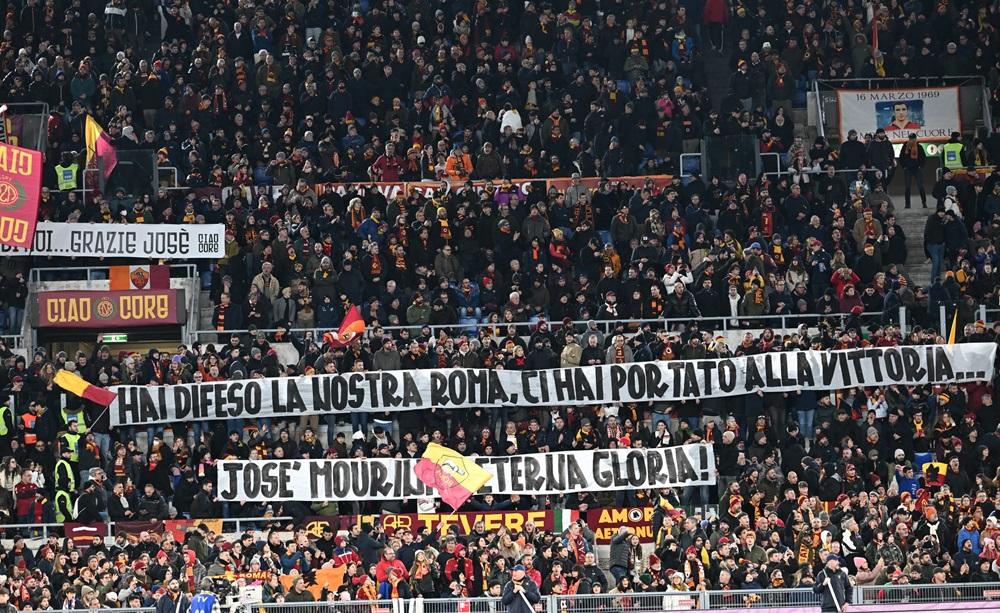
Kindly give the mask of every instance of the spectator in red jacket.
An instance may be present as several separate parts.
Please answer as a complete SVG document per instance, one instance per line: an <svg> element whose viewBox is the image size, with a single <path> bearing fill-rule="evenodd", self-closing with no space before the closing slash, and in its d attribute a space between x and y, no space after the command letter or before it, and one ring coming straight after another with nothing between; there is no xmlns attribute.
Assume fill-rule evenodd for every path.
<svg viewBox="0 0 1000 613"><path fill-rule="evenodd" d="M471 580L473 573L473 567L472 562L467 556L467 552L464 546L459 545L456 549L456 556L448 560L445 566L444 574L448 581L456 581L462 579ZM463 575L460 579L459 575Z"/></svg>
<svg viewBox="0 0 1000 613"><path fill-rule="evenodd" d="M396 552L390 546L383 550L381 561L376 566L376 583L380 585L387 579L388 573L390 568L398 569L401 577L408 580L408 571L403 563L396 558Z"/></svg>

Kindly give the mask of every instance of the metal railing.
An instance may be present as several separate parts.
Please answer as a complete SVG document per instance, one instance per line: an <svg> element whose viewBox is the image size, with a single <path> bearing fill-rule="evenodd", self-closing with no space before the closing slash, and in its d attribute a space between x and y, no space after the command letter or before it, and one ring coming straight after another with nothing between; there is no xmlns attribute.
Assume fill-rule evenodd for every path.
<svg viewBox="0 0 1000 613"><path fill-rule="evenodd" d="M25 346L23 335L0 335L0 341L5 345L7 349L23 349Z"/></svg>
<svg viewBox="0 0 1000 613"><path fill-rule="evenodd" d="M658 613L682 610L727 610L757 608L777 608L814 609L820 605L820 596L810 587L749 590L707 590L558 595L546 595L533 607L537 613L594 613L627 611L639 613ZM413 598L396 600L262 603L243 603L242 611L247 613L505 613L507 609L499 598ZM971 584L866 586L853 588L853 605L924 604L962 601L964 610L996 609L995 599L998 595L998 584Z"/></svg>
<svg viewBox="0 0 1000 613"><path fill-rule="evenodd" d="M20 146L45 153L48 144L47 123L50 113L50 107L48 103L38 102L6 102L7 116L15 115L24 118L33 117L37 118L32 125L23 122Z"/></svg>
<svg viewBox="0 0 1000 613"><path fill-rule="evenodd" d="M728 610L754 608L814 608L820 605L820 597L811 587L751 590L701 590L660 592L553 595L544 596L534 608L537 613L595 613L628 611L638 613L658 613L682 610ZM418 598L383 600L350 600L268 603L240 602L234 599L231 611L242 613L506 613L507 608L498 597L473 598ZM900 604L921 605L944 603L964 602L962 610L996 610L1000 589L996 583L974 583L970 584L857 586L852 589L854 606L893 605L898 612ZM122 608L113 611L132 613L151 613L153 608Z"/></svg>
<svg viewBox="0 0 1000 613"><path fill-rule="evenodd" d="M974 165L960 168L951 168L951 169L941 166L936 169L936 180L941 180L945 171L950 170L957 175L975 174L980 175L989 175L998 167L995 165Z"/></svg>
<svg viewBox="0 0 1000 613"><path fill-rule="evenodd" d="M813 325L819 321L838 321L841 326L850 315L842 313L828 315L812 314L768 315L729 317L703 317L696 320L702 330L729 331L740 331L771 327L776 331L793 329L802 323ZM603 334L612 333L620 325L633 332L648 323L655 329L669 330L682 326L690 326L691 318L660 318L656 319L634 319L597 322L597 331ZM537 320L524 322L502 322L492 323L473 322L444 325L426 325L436 336L439 331L450 330L457 332L476 331L483 329L495 329L504 334L511 325L520 332L529 333L538 324ZM217 342L218 337L231 335L274 334L279 330L270 328L220 330L198 330L191 332L201 342ZM322 328L284 329L284 333L294 334L299 338L311 333L313 338L318 339L330 329ZM419 330L426 326L416 324L403 326L373 326L368 328L367 335L372 336L374 327L386 333L404 330ZM569 323L581 334L587 334L588 320L576 320ZM862 321L882 318L882 312L868 312L860 314ZM563 326L562 322L550 322L560 330Z"/></svg>
<svg viewBox="0 0 1000 613"><path fill-rule="evenodd" d="M82 608L68 610L66 609L46 609L46 613L80 613L81 610L102 610L113 611L116 613L155 613L156 608L152 607L134 608L130 607L100 608L91 608L89 609L82 605L86 603L78 603ZM27 609L19 610L28 613L35 610Z"/></svg>
<svg viewBox="0 0 1000 613"><path fill-rule="evenodd" d="M819 137L826 138L825 125L825 112L823 106L822 98L820 94L819 86L817 81L813 80L812 85L813 95L814 93L817 112L817 132Z"/></svg>
<svg viewBox="0 0 1000 613"><path fill-rule="evenodd" d="M918 604L923 603L996 601L1000 600L1000 583L968 583L966 584L951 584L931 585L923 584L903 585L855 586L854 600L855 604L898 603ZM994 606L1000 608L1000 603Z"/></svg>
<svg viewBox="0 0 1000 613"><path fill-rule="evenodd" d="M808 588L774 588L765 590L702 591L699 603L699 609L725 609L755 607L807 607L820 606L820 596Z"/></svg>
<svg viewBox="0 0 1000 613"><path fill-rule="evenodd" d="M29 283L37 283L53 281L100 281L109 279L109 266L75 267L53 267L33 268L30 272ZM171 278L195 278L199 276L196 264L169 264Z"/></svg>
<svg viewBox="0 0 1000 613"><path fill-rule="evenodd" d="M31 524L0 524L0 535L11 532L26 533L47 539L50 533L58 536L62 534L65 523L35 523ZM245 528L250 528L258 524L272 524L278 522L290 522L296 520L289 516L280 516L276 517L228 518L222 518L223 532L236 534L243 532ZM95 536L112 537L116 535L115 525L119 522L110 521L101 523L105 528L105 534ZM225 530L226 525L232 526L232 530ZM199 520L189 520L197 523ZM120 522L127 524L133 522Z"/></svg>

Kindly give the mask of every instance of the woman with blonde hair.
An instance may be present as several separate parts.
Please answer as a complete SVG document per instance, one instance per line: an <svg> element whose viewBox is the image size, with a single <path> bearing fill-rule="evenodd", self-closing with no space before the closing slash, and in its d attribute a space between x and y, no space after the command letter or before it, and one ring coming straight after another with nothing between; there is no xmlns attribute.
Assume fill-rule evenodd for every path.
<svg viewBox="0 0 1000 613"><path fill-rule="evenodd" d="M415 555L414 561L409 571L411 588L416 596L429 597L433 597L437 595L435 586L436 580L434 573L434 565L429 561L427 552L422 550L418 550Z"/></svg>

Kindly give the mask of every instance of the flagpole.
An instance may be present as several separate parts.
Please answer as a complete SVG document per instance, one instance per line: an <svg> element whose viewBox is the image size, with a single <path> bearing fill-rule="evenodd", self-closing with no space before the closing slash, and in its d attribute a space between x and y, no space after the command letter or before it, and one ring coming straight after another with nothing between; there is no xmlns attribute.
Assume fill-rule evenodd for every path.
<svg viewBox="0 0 1000 613"><path fill-rule="evenodd" d="M436 531L436 533L440 534L441 527L451 518L455 516L458 510L453 508L453 511L446 516L440 519Z"/></svg>

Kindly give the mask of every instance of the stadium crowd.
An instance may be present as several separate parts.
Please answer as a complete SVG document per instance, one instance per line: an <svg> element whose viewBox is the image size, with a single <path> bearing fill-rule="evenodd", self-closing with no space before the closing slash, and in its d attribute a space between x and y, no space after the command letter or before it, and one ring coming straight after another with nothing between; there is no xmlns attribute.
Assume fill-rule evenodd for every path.
<svg viewBox="0 0 1000 613"><path fill-rule="evenodd" d="M838 144L797 138L792 113L813 78L996 74L996 11L966 3L896 3L867 12L856 6L709 1L399 2L74 2L8 2L2 51L3 101L49 103L47 178L40 218L77 223L226 223L226 256L208 269L217 342L123 357L104 346L70 355L37 350L28 361L2 348L0 431L0 515L25 528L6 531L15 544L1 553L0 609L153 605L169 613L212 578L262 571L267 601L315 599L300 580L284 588L278 575L346 565L345 582L320 598L496 595L518 564L545 594L810 586L834 557L859 585L1000 581L997 471L1000 446L992 383L751 395L682 403L525 410L424 411L351 416L351 428L330 422L176 424L170 432L112 431L102 408L61 393L51 380L58 369L73 369L91 383L164 385L263 376L456 366L518 369L945 341L936 316L940 304L959 313L959 342L996 340L975 309L997 304L1000 180L947 171L920 202L930 209L923 239L934 282L919 288L905 272L907 238L894 216L897 206L886 190L898 168L909 184L927 160L914 143L895 156L883 130ZM431 440L467 453L492 454L710 442L717 449L719 486L681 491L632 491L514 499L474 498L466 507L479 510L655 506L653 545L623 530L599 569L593 533L584 521L559 532L388 533L370 524L311 540L297 525L303 517L414 510L416 502L223 504L214 496L215 464L221 458L418 456ZM134 196L120 192L79 200L85 114L93 114L120 150L155 149L161 165L178 167L184 189ZM170 533L80 546L57 537L29 546L30 523L263 517L293 516L294 537L217 534L199 524L177 543ZM680 154L742 136L786 158L789 175L677 178ZM754 333L732 347L714 334L720 323L758 328L754 316L808 315L797 334ZM2 258L7 327L19 332L24 310L26 258ZM335 350L312 330L336 328L350 306L359 306L369 333L346 349ZM705 57L728 53L733 74L725 100L708 100ZM449 179L451 189L384 194L367 183ZM1000 160L1000 136L969 145L962 163L981 166ZM283 365L271 344L293 342L301 358ZM625 325L622 319L686 319L687 326ZM906 306L912 332L903 337L894 323L899 306ZM942 472L924 471L926 453L947 466ZM546 178L567 178L566 187L545 189ZM655 174L634 186L614 178ZM77 167L67 184L53 170ZM846 180L837 169L864 169ZM868 36L875 19L879 50Z"/></svg>

